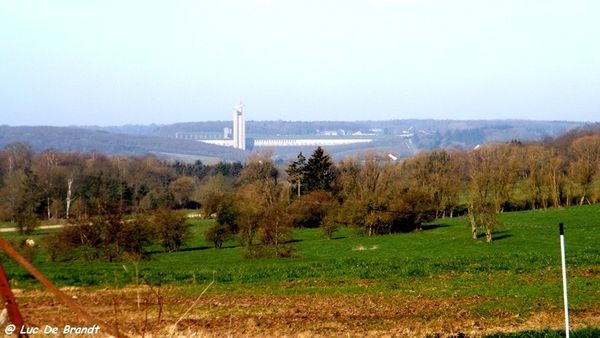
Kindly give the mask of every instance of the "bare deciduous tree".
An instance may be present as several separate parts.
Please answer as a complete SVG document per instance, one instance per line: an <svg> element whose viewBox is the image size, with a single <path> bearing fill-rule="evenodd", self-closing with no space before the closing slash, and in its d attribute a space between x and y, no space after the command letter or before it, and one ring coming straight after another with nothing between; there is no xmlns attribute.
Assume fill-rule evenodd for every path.
<svg viewBox="0 0 600 338"><path fill-rule="evenodd" d="M581 190L579 204L582 205L589 196L591 186L595 177L598 173L600 169L600 135L593 135L591 136L585 136L575 140L569 149L570 153L573 155L574 159L571 163L570 172L570 176L573 182L579 185Z"/></svg>

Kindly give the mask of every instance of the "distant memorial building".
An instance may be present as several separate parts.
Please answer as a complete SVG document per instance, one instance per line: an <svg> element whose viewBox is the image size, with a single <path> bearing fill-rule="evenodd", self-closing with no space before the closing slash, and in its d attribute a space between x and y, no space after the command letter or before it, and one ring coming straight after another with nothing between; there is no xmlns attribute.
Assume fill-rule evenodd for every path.
<svg viewBox="0 0 600 338"><path fill-rule="evenodd" d="M246 150L246 136L245 113L245 105L241 103L233 109L233 129L228 127L223 128L223 133L209 132L175 132L175 139L191 139L206 143L222 146L232 147L243 150Z"/></svg>
<svg viewBox="0 0 600 338"><path fill-rule="evenodd" d="M275 147L294 147L317 146L336 146L360 143L368 143L373 141L372 137L375 134L354 134L350 137L347 137L348 133L344 130L334 131L326 131L321 135L317 135L313 138L308 138L291 136L283 137L275 137L268 139L246 139L245 108L245 104L241 103L233 109L233 128L224 127L222 133L214 132L209 133L205 132L177 132L174 138L183 139L192 139L198 141L215 145L232 147L243 150L264 147L268 148Z"/></svg>
<svg viewBox="0 0 600 338"><path fill-rule="evenodd" d="M233 147L239 149L246 150L245 123L245 105L241 103L234 108L233 115Z"/></svg>

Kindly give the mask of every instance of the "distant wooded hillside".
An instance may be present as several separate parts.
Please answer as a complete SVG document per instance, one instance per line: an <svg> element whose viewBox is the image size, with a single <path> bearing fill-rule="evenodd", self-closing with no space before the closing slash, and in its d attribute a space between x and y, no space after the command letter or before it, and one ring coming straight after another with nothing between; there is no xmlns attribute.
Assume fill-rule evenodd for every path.
<svg viewBox="0 0 600 338"><path fill-rule="evenodd" d="M421 150L430 150L438 148L455 148L461 150L471 149L477 145L518 141L540 141L545 139L558 137L576 128L584 126L584 122L511 120L436 120L400 119L399 120L343 122L337 121L318 121L310 122L288 121L248 121L246 125L248 138L264 138L321 136L332 131L343 133L345 137L358 132L364 134L373 133L373 143L339 146L326 148L333 158L338 160L370 149L392 153L399 157L407 157ZM223 128L232 127L232 121L210 121L181 123L166 125L87 126L75 127L18 127L0 126L0 148L17 141L29 144L35 152L51 148L62 151L101 152L112 155L116 154L137 155L154 154L163 158L192 162L199 160L205 162L215 159L227 161L245 161L250 152L265 150L257 148L246 152L230 148L211 145L189 140L174 139L176 133L223 133ZM309 152L315 147L303 148L282 147L271 149L278 158L285 160L293 159L300 151Z"/></svg>
<svg viewBox="0 0 600 338"><path fill-rule="evenodd" d="M400 119L396 120L372 121L356 121L352 122L340 121L313 121L309 122L295 121L246 121L247 135L315 135L327 130L343 130L349 133L360 131L365 132L375 129L385 129L388 134L400 134L406 131L433 133L438 132L443 135L462 131L477 130L486 130L486 136L493 140L500 138L505 139L508 135L515 136L513 139L533 140L559 136L574 128L584 125L586 122L552 121L511 120L442 120L420 119ZM202 132L221 133L225 127L232 128L232 121L212 121L179 123L167 125L154 125L96 126L82 126L78 128L107 131L111 133L136 134L149 134L166 137L172 137L179 132Z"/></svg>
<svg viewBox="0 0 600 338"><path fill-rule="evenodd" d="M176 160L193 161L200 160L204 162L221 159L227 161L244 161L247 156L246 152L232 148L216 146L194 141L177 139L148 134L144 135L120 134L99 130L93 130L70 127L51 127L47 126L35 127L18 127L0 126L0 149L11 143L20 142L30 145L33 151L40 152L47 149L53 149L65 152L75 151L80 152L100 152L111 155L121 154L126 155L140 155L153 154L159 157Z"/></svg>

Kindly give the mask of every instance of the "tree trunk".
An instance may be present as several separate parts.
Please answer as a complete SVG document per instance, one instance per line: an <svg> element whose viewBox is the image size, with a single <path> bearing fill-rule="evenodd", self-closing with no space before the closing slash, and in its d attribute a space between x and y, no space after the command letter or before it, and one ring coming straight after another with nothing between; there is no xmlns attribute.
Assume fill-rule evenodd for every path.
<svg viewBox="0 0 600 338"><path fill-rule="evenodd" d="M468 215L470 222L472 230L472 239L477 239L477 226L474 215L473 214L473 207L471 206L468 211Z"/></svg>
<svg viewBox="0 0 600 338"><path fill-rule="evenodd" d="M492 242L492 235L491 231L486 231L486 242Z"/></svg>
<svg viewBox="0 0 600 338"><path fill-rule="evenodd" d="M50 198L48 195L47 200L47 219L50 220L51 216L51 211Z"/></svg>
<svg viewBox="0 0 600 338"><path fill-rule="evenodd" d="M68 182L68 187L66 201L66 219L69 219L70 207L70 205L72 201L72 189L73 177L74 176L70 175L67 184Z"/></svg>

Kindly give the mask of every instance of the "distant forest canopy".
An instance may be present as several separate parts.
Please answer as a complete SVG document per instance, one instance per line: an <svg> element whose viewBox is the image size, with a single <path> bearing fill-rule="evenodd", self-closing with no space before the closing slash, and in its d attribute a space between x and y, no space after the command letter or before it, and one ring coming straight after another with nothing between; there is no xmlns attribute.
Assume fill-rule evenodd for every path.
<svg viewBox="0 0 600 338"><path fill-rule="evenodd" d="M439 148L451 148L466 151L478 145L507 142L511 140L536 141L558 137L585 124L581 122L554 121L504 120L440 120L398 119L400 120L343 122L329 121L299 122L289 121L246 121L247 138L264 138L321 136L328 131L344 131L348 137L357 132L367 134L377 130L373 143L326 147L328 152L336 161L369 150L391 153L400 158L412 156L421 150L431 150ZM18 127L0 126L0 147L17 142L27 143L36 153L51 148L59 151L100 152L109 155L131 155L142 156L150 154L167 160L193 163L198 160L207 163L217 163L221 161L244 161L252 151L265 151L259 148L243 151L190 140L175 139L175 133L223 133L223 128L232 128L232 121L219 121L179 123L170 125L147 125L59 127ZM299 151L310 152L315 147L279 147L271 149L276 157L284 161L291 161Z"/></svg>

